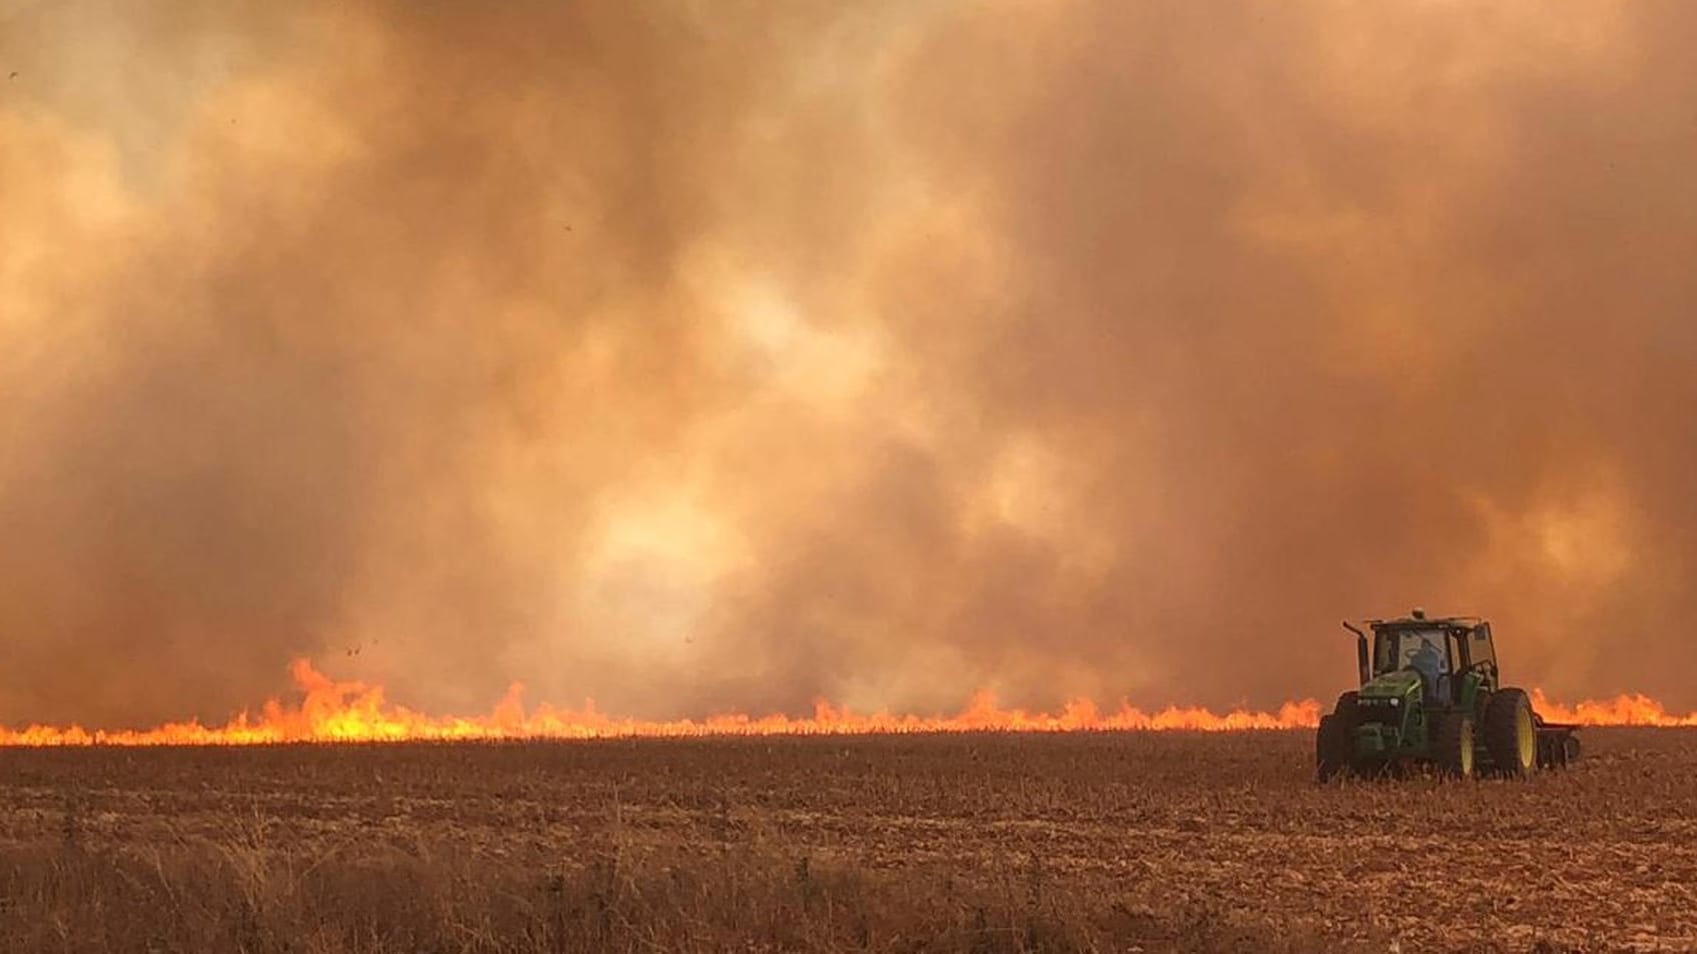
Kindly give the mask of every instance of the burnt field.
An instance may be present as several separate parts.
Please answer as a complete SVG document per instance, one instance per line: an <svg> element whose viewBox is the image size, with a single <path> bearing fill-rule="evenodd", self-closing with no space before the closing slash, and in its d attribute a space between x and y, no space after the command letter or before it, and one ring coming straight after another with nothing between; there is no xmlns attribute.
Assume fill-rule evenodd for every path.
<svg viewBox="0 0 1697 954"><path fill-rule="evenodd" d="M0 951L183 951L926 950L1697 950L1697 731L1594 728L1579 767L1521 782L1442 783L1432 779L1316 786L1310 781L1311 732L735 739L532 744L160 749L0 750Z"/></svg>

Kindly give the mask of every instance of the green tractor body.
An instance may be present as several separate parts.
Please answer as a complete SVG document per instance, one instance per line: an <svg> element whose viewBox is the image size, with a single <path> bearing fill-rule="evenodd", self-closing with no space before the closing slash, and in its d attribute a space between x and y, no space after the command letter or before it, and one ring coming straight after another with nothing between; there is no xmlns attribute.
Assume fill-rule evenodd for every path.
<svg viewBox="0 0 1697 954"><path fill-rule="evenodd" d="M1579 756L1575 726L1546 723L1533 711L1527 692L1500 685L1494 641L1489 623L1475 618L1429 618L1417 609L1407 618L1369 621L1371 633L1345 623L1345 627L1356 634L1360 687L1341 696L1333 713L1322 717L1316 741L1316 765L1322 782L1345 772L1371 777L1427 764L1445 775L1468 777L1484 772L1521 777L1538 768L1567 764Z"/></svg>

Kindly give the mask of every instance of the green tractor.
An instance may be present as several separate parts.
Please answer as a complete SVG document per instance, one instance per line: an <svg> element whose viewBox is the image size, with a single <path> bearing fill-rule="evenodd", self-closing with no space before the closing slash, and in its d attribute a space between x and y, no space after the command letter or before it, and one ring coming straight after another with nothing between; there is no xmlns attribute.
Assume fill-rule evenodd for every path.
<svg viewBox="0 0 1697 954"><path fill-rule="evenodd" d="M1376 777L1425 763L1447 776L1466 778L1487 772L1519 778L1538 768L1565 766L1579 757L1578 726L1548 723L1535 713L1525 690L1501 686L1490 623L1474 618L1430 618L1418 608L1408 618L1368 621L1372 636L1371 653L1367 632L1345 621L1344 627L1356 635L1360 689L1342 693L1333 713L1321 717L1316 740L1317 774L1322 783L1344 772Z"/></svg>

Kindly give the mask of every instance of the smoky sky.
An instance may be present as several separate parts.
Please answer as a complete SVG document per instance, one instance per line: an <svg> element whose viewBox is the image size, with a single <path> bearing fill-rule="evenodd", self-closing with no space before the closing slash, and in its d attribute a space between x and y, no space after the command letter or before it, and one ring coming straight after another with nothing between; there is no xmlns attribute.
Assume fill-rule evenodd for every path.
<svg viewBox="0 0 1697 954"><path fill-rule="evenodd" d="M1638 690L1694 707L1697 405L1697 10L1678 2L1562 8L1536 3L515 3L493 4L28 3L0 3L0 604L0 720L134 725L191 715L213 720L287 689L287 662L300 655L421 709L477 711L517 679L533 698L641 716L807 709L819 696L863 709L952 710L981 687L1008 703L1049 707L1065 699L1260 706L1337 692L1352 676L1353 651L1337 620L1425 608L1492 618L1509 680L1570 698Z"/></svg>

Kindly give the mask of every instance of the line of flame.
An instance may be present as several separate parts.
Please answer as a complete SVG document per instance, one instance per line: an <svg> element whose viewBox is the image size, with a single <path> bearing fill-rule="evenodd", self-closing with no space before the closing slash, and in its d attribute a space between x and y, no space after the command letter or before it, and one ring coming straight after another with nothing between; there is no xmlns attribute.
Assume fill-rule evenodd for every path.
<svg viewBox="0 0 1697 954"><path fill-rule="evenodd" d="M1534 711L1550 722L1599 726L1697 727L1697 712L1682 714L1670 713L1661 702L1641 694L1623 694L1611 700L1587 700L1571 705L1550 701L1541 690L1533 690L1531 694Z"/></svg>
<svg viewBox="0 0 1697 954"><path fill-rule="evenodd" d="M1150 713L1123 703L1117 710L1103 711L1088 700L1072 700L1058 714L999 708L988 693L978 693L961 713L951 716L857 714L821 701L810 717L718 715L699 720L651 721L612 717L597 711L592 702L578 710L543 705L527 712L522 703L522 687L515 684L488 716L433 717L387 702L382 687L327 678L304 660L296 660L290 671L303 698L294 706L272 699L255 718L245 711L223 726L205 726L193 721L168 724L145 730L105 730L35 725L17 731L0 727L0 746L78 746L237 745L327 742L372 742L794 735L839 735L989 731L1044 732L1123 730L1237 731L1314 728L1322 708L1314 699L1286 703L1276 712L1232 711L1221 715L1202 708L1169 707ZM1563 707L1533 692L1535 709L1549 721L1597 725L1697 726L1697 714L1673 715L1657 702L1639 694Z"/></svg>

